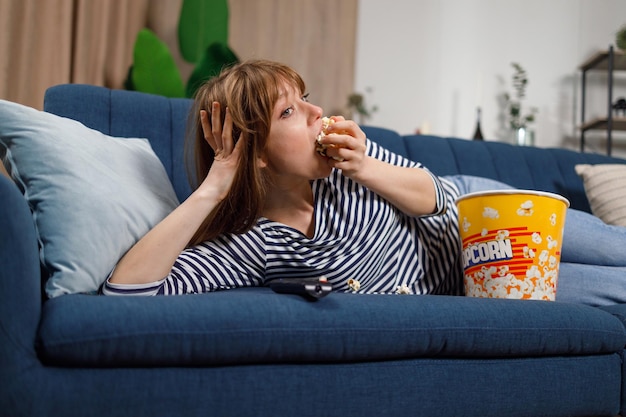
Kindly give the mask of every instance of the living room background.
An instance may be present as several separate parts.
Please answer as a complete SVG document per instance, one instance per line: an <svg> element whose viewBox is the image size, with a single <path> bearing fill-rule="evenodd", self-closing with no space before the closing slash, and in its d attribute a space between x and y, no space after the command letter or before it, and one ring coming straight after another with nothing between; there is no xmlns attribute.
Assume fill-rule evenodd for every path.
<svg viewBox="0 0 626 417"><path fill-rule="evenodd" d="M529 82L524 106L537 106L538 113L534 124L537 146L579 149L579 134L576 127L580 118L580 72L577 68L595 52L615 43L615 34L626 22L626 1L620 0L452 0L396 0L389 2L360 0L359 7L355 84L357 90L371 89L368 100L379 108L370 120L372 124L396 129L405 134L421 129L435 135L471 138L474 131L477 105L482 107L482 131L487 140L504 140L502 107L497 99L506 90L511 91L512 62L518 62L527 70ZM606 72L588 74L587 117L606 116L607 106ZM605 153L604 131L586 135L590 138L586 150ZM613 99L626 96L626 73L616 73ZM626 135L614 131L614 155L626 154Z"/></svg>
<svg viewBox="0 0 626 417"><path fill-rule="evenodd" d="M355 91L364 94L368 106L378 108L366 123L395 129L402 133L421 132L445 136L471 137L474 129L476 107L482 107L482 128L487 140L507 140L500 98L503 91L511 89L512 62L519 62L528 71L529 83L524 105L537 107L539 111L534 125L537 147L557 146L577 149L580 100L580 64L596 51L614 43L615 33L626 21L626 3L622 0L529 0L522 3L511 0L344 0L337 2L330 0L230 0L230 45L240 58L263 57L287 62L303 74L315 102L323 106L328 114L342 111L350 94ZM121 88L132 59L132 46L137 32L143 27L151 27L177 56L176 27L181 0L0 0L0 54L4 58L0 70L0 97L42 109L43 93L48 86L66 82L85 83ZM606 74L597 74L589 78L587 108L590 116L606 113ZM616 73L615 98L626 95L626 78ZM617 133L614 154L626 154L626 143ZM590 139L588 150L604 152L604 141ZM179 66L185 75L192 69L179 58Z"/></svg>

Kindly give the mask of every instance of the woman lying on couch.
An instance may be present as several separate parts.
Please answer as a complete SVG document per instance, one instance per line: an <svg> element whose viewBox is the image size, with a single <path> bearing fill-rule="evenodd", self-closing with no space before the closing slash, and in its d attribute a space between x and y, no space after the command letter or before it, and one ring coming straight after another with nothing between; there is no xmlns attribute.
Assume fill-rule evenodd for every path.
<svg viewBox="0 0 626 417"><path fill-rule="evenodd" d="M103 287L103 294L182 294L261 285L278 278L314 278L325 275L335 290L371 293L462 294L461 248L455 199L462 194L483 189L503 188L503 184L470 177L438 178L420 164L394 154L368 140L355 122L336 117L328 128L324 130L321 108L308 102L303 80L294 70L281 64L267 61L249 61L234 66L206 83L198 92L193 110L197 177L202 180L192 195L125 254ZM618 252L626 240L626 230L608 226L592 216L569 209L562 255L562 268L570 261L597 266L604 265L602 275L614 283L626 278L626 258ZM593 235L611 241L602 249Z"/></svg>

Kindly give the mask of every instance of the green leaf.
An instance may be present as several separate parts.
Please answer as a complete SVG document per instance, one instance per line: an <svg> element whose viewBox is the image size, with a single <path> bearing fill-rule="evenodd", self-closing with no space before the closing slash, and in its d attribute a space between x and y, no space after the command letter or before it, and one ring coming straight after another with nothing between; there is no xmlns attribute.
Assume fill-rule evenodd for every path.
<svg viewBox="0 0 626 417"><path fill-rule="evenodd" d="M188 97L193 97L197 89L207 80L219 74L223 68L228 67L240 61L233 51L224 43L217 42L210 45L205 50L201 59L188 79L186 92Z"/></svg>
<svg viewBox="0 0 626 417"><path fill-rule="evenodd" d="M616 45L619 49L624 50L626 50L626 25L625 25L617 32L616 37Z"/></svg>
<svg viewBox="0 0 626 417"><path fill-rule="evenodd" d="M138 91L171 97L184 97L185 93L184 85L180 73L166 44L159 39L150 29L143 29L138 33L134 47L134 61L132 69L131 79L135 89Z"/></svg>
<svg viewBox="0 0 626 417"><path fill-rule="evenodd" d="M182 57L187 61L191 63L196 63L200 61L208 45L218 42L228 44L228 21L229 17L227 0L183 0L181 11L178 24L178 33L179 47Z"/></svg>
<svg viewBox="0 0 626 417"><path fill-rule="evenodd" d="M126 79L125 80L123 85L125 89L130 91L134 91L136 90L132 80L133 68L132 64L128 70Z"/></svg>

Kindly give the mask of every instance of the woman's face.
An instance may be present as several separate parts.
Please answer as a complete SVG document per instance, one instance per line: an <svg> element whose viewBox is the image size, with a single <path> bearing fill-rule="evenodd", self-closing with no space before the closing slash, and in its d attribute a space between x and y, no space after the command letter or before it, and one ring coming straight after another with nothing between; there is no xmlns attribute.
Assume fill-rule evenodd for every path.
<svg viewBox="0 0 626 417"><path fill-rule="evenodd" d="M268 167L275 176L294 179L309 180L327 177L331 170L327 162L327 158L320 155L315 151L316 145L316 139L322 128L322 109L308 102L306 96L302 96L298 89L288 83L284 83L281 94L274 108L269 135L266 143L265 156Z"/></svg>

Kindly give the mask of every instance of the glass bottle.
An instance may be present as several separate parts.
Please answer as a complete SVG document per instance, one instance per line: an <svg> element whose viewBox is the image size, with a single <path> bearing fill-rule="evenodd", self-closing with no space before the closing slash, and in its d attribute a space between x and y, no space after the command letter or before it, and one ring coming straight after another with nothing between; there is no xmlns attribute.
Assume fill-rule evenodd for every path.
<svg viewBox="0 0 626 417"><path fill-rule="evenodd" d="M478 106L477 111L476 126L475 131L473 136L473 140L484 140L483 135L481 129L481 108L479 107Z"/></svg>

